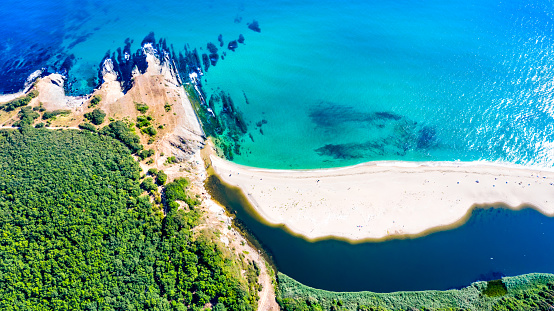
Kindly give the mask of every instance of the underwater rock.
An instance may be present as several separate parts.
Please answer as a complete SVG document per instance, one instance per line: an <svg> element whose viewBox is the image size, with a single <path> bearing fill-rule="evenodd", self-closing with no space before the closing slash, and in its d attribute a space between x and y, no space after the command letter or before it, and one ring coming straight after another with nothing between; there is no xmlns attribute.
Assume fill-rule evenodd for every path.
<svg viewBox="0 0 554 311"><path fill-rule="evenodd" d="M358 122L377 127L383 128L386 123L390 121L401 121L404 117L395 113L383 111L375 112L362 112L356 111L353 107L330 103L323 102L311 108L309 116L316 125L323 127L334 127L343 125L346 122Z"/></svg>
<svg viewBox="0 0 554 311"><path fill-rule="evenodd" d="M67 50L70 50L78 44L86 41L89 37L93 35L93 33L88 33L88 34L81 36L80 36L74 41L67 46Z"/></svg>
<svg viewBox="0 0 554 311"><path fill-rule="evenodd" d="M401 119L402 117L400 115L388 112L376 112L375 115L376 119L377 118L388 120L394 120L396 121Z"/></svg>
<svg viewBox="0 0 554 311"><path fill-rule="evenodd" d="M214 54L210 54L209 57L210 61L212 66L216 66L217 63L219 59L219 55L215 53Z"/></svg>
<svg viewBox="0 0 554 311"><path fill-rule="evenodd" d="M260 33L261 31L261 29L260 29L258 21L254 20L252 21L254 22L247 24L249 29L250 29L256 32Z"/></svg>
<svg viewBox="0 0 554 311"><path fill-rule="evenodd" d="M369 141L362 143L329 144L314 150L321 156L327 156L331 157L335 159L346 160L357 159L372 156L377 156L385 154L386 141Z"/></svg>
<svg viewBox="0 0 554 311"><path fill-rule="evenodd" d="M218 48L213 43L209 42L207 45L207 47L208 51L212 54L216 54L218 52Z"/></svg>
<svg viewBox="0 0 554 311"><path fill-rule="evenodd" d="M228 49L232 51L236 51L235 50L238 46L238 44L236 40L235 40L228 42Z"/></svg>
<svg viewBox="0 0 554 311"><path fill-rule="evenodd" d="M220 44L220 47L223 47L224 46L224 42L222 36L222 34L219 34L218 36L218 40Z"/></svg>
<svg viewBox="0 0 554 311"><path fill-rule="evenodd" d="M241 34L240 33L238 40L237 39L238 43L244 44L245 40L244 36Z"/></svg>
<svg viewBox="0 0 554 311"><path fill-rule="evenodd" d="M338 126L346 122L358 122L364 119L362 116L351 107L335 104L322 102L318 105L311 108L309 113L309 117L311 118L312 122L321 127L333 127Z"/></svg>
<svg viewBox="0 0 554 311"><path fill-rule="evenodd" d="M118 48L116 53L111 53L108 51L102 60L99 67L98 77L100 82L104 81L103 71L106 60L111 59L110 71L117 76L117 80L121 83L123 92L128 91L132 86L134 76L145 73L148 67L147 58L146 60L147 54L151 54L155 57L159 57L156 48L155 38L153 33L151 33L144 38L142 48L133 54L130 51L130 47L132 42L128 37L125 41L125 45L124 49Z"/></svg>
<svg viewBox="0 0 554 311"><path fill-rule="evenodd" d="M247 126L245 122L241 112L237 110L232 99L229 94L227 94L221 90L220 97L222 104L222 112L226 115L229 120L227 123L227 126L229 129L229 125L234 124L238 130L244 134L248 133L247 132Z"/></svg>
<svg viewBox="0 0 554 311"><path fill-rule="evenodd" d="M154 32L150 32L143 40L141 43L141 46L145 46L144 45L149 43L151 44L155 44L156 42Z"/></svg>
<svg viewBox="0 0 554 311"><path fill-rule="evenodd" d="M204 66L204 71L207 72L210 66L210 61L208 55L204 53L203 55L202 53L202 59Z"/></svg>
<svg viewBox="0 0 554 311"><path fill-rule="evenodd" d="M327 144L315 150L320 156L329 156L335 159L340 159L344 160L361 158L363 156L358 152L356 152L358 148L353 144Z"/></svg>
<svg viewBox="0 0 554 311"><path fill-rule="evenodd" d="M199 77L202 73L202 68L201 57L196 49L190 50L188 46L185 46L184 51L185 54L179 53L179 57L175 57L173 58L175 62L179 72L183 74L183 76L190 80L189 75L194 73Z"/></svg>
<svg viewBox="0 0 554 311"><path fill-rule="evenodd" d="M246 104L250 104L248 99L244 91L244 89L242 92L245 99Z"/></svg>
<svg viewBox="0 0 554 311"><path fill-rule="evenodd" d="M62 75L66 75L73 66L75 62L75 58L74 54L72 54L65 58L65 59L60 68L60 71Z"/></svg>
<svg viewBox="0 0 554 311"><path fill-rule="evenodd" d="M436 130L433 128L429 126L424 126L423 128L419 130L419 135L417 141L417 148L424 149L426 149L435 145L436 143Z"/></svg>
<svg viewBox="0 0 554 311"><path fill-rule="evenodd" d="M262 127L262 125L264 125L268 123L269 122L265 119L260 120L262 121L256 122L256 126L258 127Z"/></svg>

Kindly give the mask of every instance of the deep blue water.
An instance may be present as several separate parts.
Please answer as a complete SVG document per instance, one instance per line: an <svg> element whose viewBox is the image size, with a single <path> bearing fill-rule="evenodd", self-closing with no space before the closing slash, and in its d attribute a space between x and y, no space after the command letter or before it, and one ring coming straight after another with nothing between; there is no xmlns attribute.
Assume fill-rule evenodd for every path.
<svg viewBox="0 0 554 311"><path fill-rule="evenodd" d="M554 6L552 1L497 0L345 1L192 1L170 0L160 4L150 1L6 1L0 2L0 92L12 92L20 89L26 77L35 70L46 67L53 71L69 70L70 91L75 94L89 93L97 82L98 65L106 52L122 47L127 37L134 41L132 48L137 50L142 39L151 31L180 51L187 44L204 54L208 42L217 43L217 35L222 34L227 56L203 76L208 95L219 88L229 93L249 124L249 134L243 137L241 152L233 161L253 166L277 168L308 168L341 166L372 160L489 160L551 167L554 163L553 143L554 33ZM227 42L238 38L241 33L246 39L234 53L226 49ZM247 29L247 22L259 21L261 33ZM267 123L257 126L264 119Z"/></svg>

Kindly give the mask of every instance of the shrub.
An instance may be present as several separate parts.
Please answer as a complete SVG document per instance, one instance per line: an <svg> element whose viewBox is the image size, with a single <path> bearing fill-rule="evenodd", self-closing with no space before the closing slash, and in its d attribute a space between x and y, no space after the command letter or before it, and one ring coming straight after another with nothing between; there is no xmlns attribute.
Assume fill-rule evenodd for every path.
<svg viewBox="0 0 554 311"><path fill-rule="evenodd" d="M91 112L87 113L84 115L86 119L88 119L92 123L96 125L99 125L103 123L105 118L106 114L105 112L97 108Z"/></svg>
<svg viewBox="0 0 554 311"><path fill-rule="evenodd" d="M145 127L150 126L151 124L150 120L152 120L152 117L148 116L138 116L137 119L136 127L140 129L144 128Z"/></svg>
<svg viewBox="0 0 554 311"><path fill-rule="evenodd" d="M81 129L90 131L92 132L96 132L96 127L90 123L82 123L77 126Z"/></svg>
<svg viewBox="0 0 554 311"><path fill-rule="evenodd" d="M45 125L45 123L41 122L37 124L36 123L35 128L43 128Z"/></svg>
<svg viewBox="0 0 554 311"><path fill-rule="evenodd" d="M34 111L33 111L31 107L24 107L19 111L18 115L20 119L20 120L14 123L15 128L16 127L22 127L26 125L31 125L34 121L36 119L40 116L40 114Z"/></svg>
<svg viewBox="0 0 554 311"><path fill-rule="evenodd" d="M164 106L165 111L167 112L171 111L172 106L168 103L166 102Z"/></svg>
<svg viewBox="0 0 554 311"><path fill-rule="evenodd" d="M147 150L139 151L137 155L143 160L155 154L154 150L153 149L149 149Z"/></svg>
<svg viewBox="0 0 554 311"><path fill-rule="evenodd" d="M37 90L33 89L23 97L15 99L3 105L2 104L2 109L8 112L16 109L20 107L28 105L33 98L37 97L39 93Z"/></svg>
<svg viewBox="0 0 554 311"><path fill-rule="evenodd" d="M138 111L144 114L149 108L145 103L139 103L135 102L135 106Z"/></svg>
<svg viewBox="0 0 554 311"><path fill-rule="evenodd" d="M184 201L191 208L200 204L200 201L196 198L191 198L185 190L185 189L190 183L189 179L183 178L177 178L172 182L167 184L164 188L165 197L166 201L166 205L169 209L173 209L178 205L172 204L177 200Z"/></svg>
<svg viewBox="0 0 554 311"><path fill-rule="evenodd" d="M98 105L102 99L100 95L94 95L90 101L89 106L87 107L92 108Z"/></svg>
<svg viewBox="0 0 554 311"><path fill-rule="evenodd" d="M45 111L41 119L46 120L51 119L59 115L68 115L72 112L68 110L53 110L55 111L46 112ZM39 110L40 112L40 107Z"/></svg>
<svg viewBox="0 0 554 311"><path fill-rule="evenodd" d="M150 136L155 136L157 134L157 130L154 127L150 126L148 127L143 129L140 131Z"/></svg>
<svg viewBox="0 0 554 311"><path fill-rule="evenodd" d="M165 163L168 164L172 164L177 162L177 160L175 156L171 156L167 158Z"/></svg>

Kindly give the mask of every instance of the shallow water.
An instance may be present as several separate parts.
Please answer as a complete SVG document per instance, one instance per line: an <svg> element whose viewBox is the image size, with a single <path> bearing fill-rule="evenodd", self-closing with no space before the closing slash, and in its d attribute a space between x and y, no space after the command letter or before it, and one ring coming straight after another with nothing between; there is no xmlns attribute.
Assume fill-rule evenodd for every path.
<svg viewBox="0 0 554 311"><path fill-rule="evenodd" d="M0 92L12 92L21 88L26 77L34 70L47 67L52 71L68 70L70 89L75 94L90 92L96 83L98 66L105 53L122 47L126 38L134 40L132 48L137 50L142 39L151 31L180 51L187 44L205 54L207 42L214 42L227 56L207 72L204 85L208 94L219 88L229 93L249 124L249 135L244 135L241 154L233 161L247 165L272 168L310 168L342 166L372 160L488 160L550 167L554 164L553 139L554 41L553 5L551 1L496 0L442 1L282 1L166 1L161 5L148 1L26 1L7 0L0 3ZM241 34L245 35L245 44L239 44L235 53L226 49L227 43ZM259 21L261 33L248 29L247 22ZM223 48L219 47L217 37L220 33L225 43ZM263 120L268 122L260 127L255 124Z"/></svg>

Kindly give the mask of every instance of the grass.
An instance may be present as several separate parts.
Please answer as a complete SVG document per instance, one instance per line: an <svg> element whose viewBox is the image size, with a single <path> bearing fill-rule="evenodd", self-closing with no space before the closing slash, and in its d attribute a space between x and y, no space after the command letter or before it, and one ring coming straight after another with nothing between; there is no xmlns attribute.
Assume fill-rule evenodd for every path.
<svg viewBox="0 0 554 311"><path fill-rule="evenodd" d="M58 116L60 115L62 116L66 116L70 114L72 112L69 110L53 110L55 111L50 111L44 112L43 116L42 117L43 120L53 119Z"/></svg>
<svg viewBox="0 0 554 311"><path fill-rule="evenodd" d="M487 282L487 286L484 291L483 289L483 294L489 297L498 297L506 295L508 293L506 285L501 281L503 280L492 280L494 281L489 281Z"/></svg>
<svg viewBox="0 0 554 311"><path fill-rule="evenodd" d="M550 306L554 305L554 274L530 274L514 277L506 277L501 280L473 283L469 286L458 290L436 291L423 291L384 293L360 292L334 292L316 289L306 286L279 272L278 277L277 300L283 310L378 310L382 311L403 310L417 311L430 310L493 310L497 311L512 310L549 310Z"/></svg>

